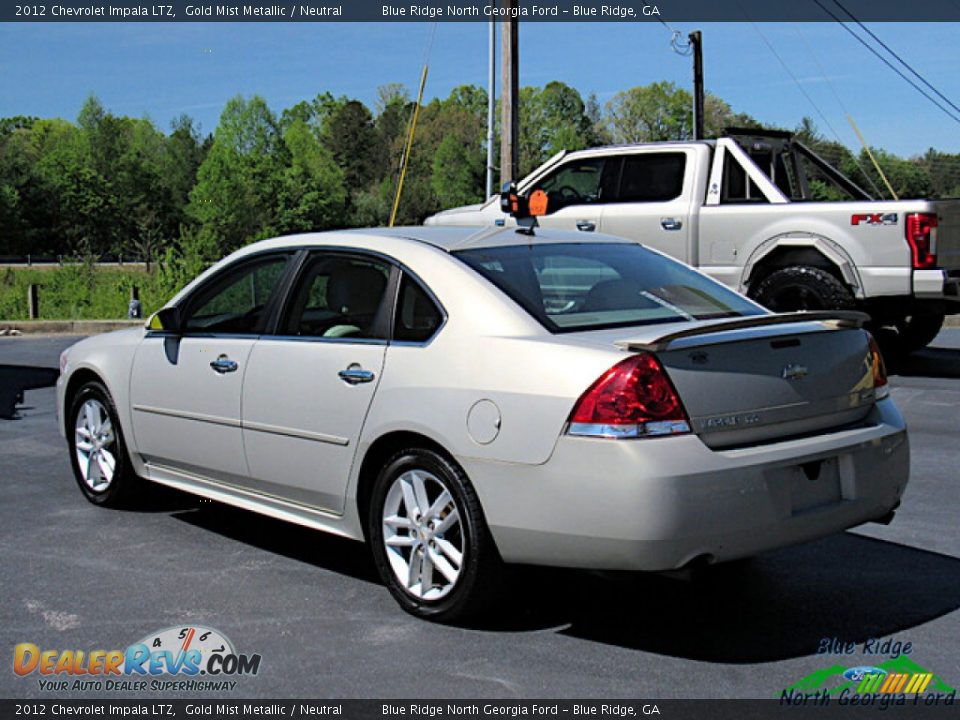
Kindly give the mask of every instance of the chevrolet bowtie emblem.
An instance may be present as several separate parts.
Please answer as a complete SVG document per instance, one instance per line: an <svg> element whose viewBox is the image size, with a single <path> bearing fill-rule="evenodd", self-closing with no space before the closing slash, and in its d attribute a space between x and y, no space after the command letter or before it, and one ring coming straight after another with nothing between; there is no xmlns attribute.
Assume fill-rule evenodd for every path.
<svg viewBox="0 0 960 720"><path fill-rule="evenodd" d="M781 375L783 379L794 380L800 380L807 376L808 370L805 366L794 364L789 364L783 368Z"/></svg>

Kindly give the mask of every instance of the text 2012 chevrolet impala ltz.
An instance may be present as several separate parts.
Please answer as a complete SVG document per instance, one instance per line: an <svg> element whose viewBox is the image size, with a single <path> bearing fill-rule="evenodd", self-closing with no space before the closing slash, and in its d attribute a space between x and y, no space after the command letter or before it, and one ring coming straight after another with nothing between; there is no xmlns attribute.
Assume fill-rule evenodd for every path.
<svg viewBox="0 0 960 720"><path fill-rule="evenodd" d="M310 234L258 242L231 255L197 278L143 327L89 338L72 347L61 357L58 404L76 478L85 496L96 505L116 506L135 498L142 478L305 526L368 542L384 582L406 611L446 621L478 610L503 562L584 568L653 571L742 557L891 517L908 481L909 452L905 425L890 396L879 352L856 313L776 315L684 265L627 240L562 232L434 227Z"/></svg>

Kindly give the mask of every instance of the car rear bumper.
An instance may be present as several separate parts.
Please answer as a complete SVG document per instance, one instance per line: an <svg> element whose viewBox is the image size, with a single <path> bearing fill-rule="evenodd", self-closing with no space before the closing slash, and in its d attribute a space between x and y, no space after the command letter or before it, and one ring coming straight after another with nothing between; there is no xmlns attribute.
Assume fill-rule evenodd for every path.
<svg viewBox="0 0 960 720"><path fill-rule="evenodd" d="M541 465L519 465L460 459L478 492L490 528L502 557L509 562L599 569L656 571L679 568L700 557L713 561L729 560L825 536L887 515L899 503L909 476L909 446L904 421L890 399L877 403L865 427L753 447L714 452L694 436L625 441L562 437L549 461Z"/></svg>

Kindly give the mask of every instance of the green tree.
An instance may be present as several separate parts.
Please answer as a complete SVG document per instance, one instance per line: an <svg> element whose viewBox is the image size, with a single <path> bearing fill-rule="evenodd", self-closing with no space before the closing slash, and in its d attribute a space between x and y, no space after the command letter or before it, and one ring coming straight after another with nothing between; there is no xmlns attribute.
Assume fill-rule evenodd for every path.
<svg viewBox="0 0 960 720"><path fill-rule="evenodd" d="M483 187L485 180L485 153L481 145L466 145L459 139L452 135L448 135L441 141L433 158L433 171L431 181L431 187L441 207L453 207L478 202L483 199Z"/></svg>
<svg viewBox="0 0 960 720"><path fill-rule="evenodd" d="M214 135L213 144L197 172L197 183L191 192L188 214L209 237L213 238L222 253L270 235L274 230L276 199L282 188L288 153L279 132L275 118L264 100L256 95L247 100L238 96L228 101Z"/></svg>
<svg viewBox="0 0 960 720"><path fill-rule="evenodd" d="M295 120L284 133L284 141L290 157L290 165L285 169L281 193L278 197L277 219L276 224L279 232L294 232L342 227L346 220L348 194L345 186L343 173L334 161L330 153L316 138L303 120Z"/></svg>
<svg viewBox="0 0 960 720"><path fill-rule="evenodd" d="M606 105L608 123L614 142L631 143L690 139L693 135L692 98L690 93L671 82L661 81L619 92ZM726 102L712 94L706 92L704 104L704 129L707 137L718 137L728 126L745 127L759 127L759 123L747 114L735 114Z"/></svg>
<svg viewBox="0 0 960 720"><path fill-rule="evenodd" d="M894 154L878 148L871 148L874 157L898 197L902 199L924 198L930 196L932 184L929 172L922 164L901 158ZM859 166L851 156L842 163L841 170L852 179L863 187L868 187L871 182L879 188L883 197L889 197L889 193L884 182L875 168L866 151L862 150L859 155Z"/></svg>
<svg viewBox="0 0 960 720"><path fill-rule="evenodd" d="M689 94L672 83L663 81L617 93L607 104L607 113L614 142L632 143L687 139L691 134L691 99Z"/></svg>
<svg viewBox="0 0 960 720"><path fill-rule="evenodd" d="M330 152L343 173L348 187L353 191L368 187L378 176L378 150L377 133L371 113L362 102L351 100L333 109L324 120L322 132L323 143Z"/></svg>
<svg viewBox="0 0 960 720"><path fill-rule="evenodd" d="M84 256L99 255L109 251L117 238L115 197L108 179L95 169L90 148L90 139L84 131L63 120L41 120L34 124L32 131L38 152L35 170L49 215L48 232L58 239L57 245L69 253ZM45 242L37 250L46 249L50 245Z"/></svg>
<svg viewBox="0 0 960 720"><path fill-rule="evenodd" d="M171 237L175 236L177 228L187 220L186 209L189 202L190 193L197 181L197 172L209 148L209 144L202 140L199 128L188 115L183 114L171 122L171 131L166 141L161 162L161 179L172 207L170 215L166 220L168 224L165 228Z"/></svg>
<svg viewBox="0 0 960 720"><path fill-rule="evenodd" d="M520 157L520 177L524 176L560 150L574 151L597 144L596 134L593 129L593 124L586 113L586 107L578 91L561 82L554 81L547 84L544 88L526 87L521 89L519 101L520 109L519 151Z"/></svg>
<svg viewBox="0 0 960 720"><path fill-rule="evenodd" d="M917 158L913 161L927 170L931 180L931 196L939 198L953 198L960 197L960 154L943 153L931 148L921 157Z"/></svg>

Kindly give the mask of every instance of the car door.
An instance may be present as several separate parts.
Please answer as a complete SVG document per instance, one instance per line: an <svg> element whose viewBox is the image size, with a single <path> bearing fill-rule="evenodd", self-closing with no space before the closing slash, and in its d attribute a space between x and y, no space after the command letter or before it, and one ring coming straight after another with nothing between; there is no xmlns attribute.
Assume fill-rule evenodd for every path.
<svg viewBox="0 0 960 720"><path fill-rule="evenodd" d="M197 288L179 305L180 333L149 332L135 353L130 382L133 430L138 449L147 463L232 484L243 482L247 472L241 433L241 389L249 355L274 306L278 289L293 253L283 251L241 260L219 272Z"/></svg>
<svg viewBox="0 0 960 720"><path fill-rule="evenodd" d="M262 337L253 348L244 381L243 434L251 489L338 514L343 512L346 485L364 421L382 372L388 336L396 271L388 261L370 255L318 250L308 256L285 303L276 335Z"/></svg>
<svg viewBox="0 0 960 720"><path fill-rule="evenodd" d="M619 184L614 198L605 205L600 229L605 233L625 237L656 249L682 261L689 261L688 241L690 236L692 177L687 177L686 167L694 165L689 151L682 149L666 150L647 150L624 155Z"/></svg>
<svg viewBox="0 0 960 720"><path fill-rule="evenodd" d="M604 204L616 185L617 175L616 168L619 162L618 158L596 157L592 156L568 161L531 185L529 191L540 189L547 193L548 201L547 213L537 219L542 228L576 231L590 233L599 229L603 214Z"/></svg>

